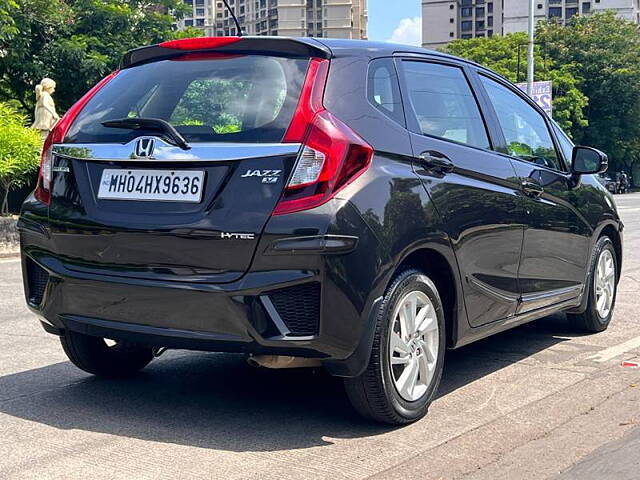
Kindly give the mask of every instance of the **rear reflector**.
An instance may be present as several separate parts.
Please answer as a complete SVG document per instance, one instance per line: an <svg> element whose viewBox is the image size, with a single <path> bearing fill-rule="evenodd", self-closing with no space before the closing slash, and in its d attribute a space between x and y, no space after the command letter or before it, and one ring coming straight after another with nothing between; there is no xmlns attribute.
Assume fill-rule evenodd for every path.
<svg viewBox="0 0 640 480"><path fill-rule="evenodd" d="M241 37L233 36L227 37L201 37L181 39L166 41L159 44L160 47L179 50L190 50L213 49L217 48L237 42L241 40Z"/></svg>
<svg viewBox="0 0 640 480"><path fill-rule="evenodd" d="M273 213L275 215L291 213L314 208L327 202L342 188L353 181L367 169L373 156L373 148L344 123L324 108L322 101L328 73L329 61L313 58L310 63L297 108L291 123L284 137L284 142L300 142L304 145L299 155L293 172L280 200Z"/></svg>
<svg viewBox="0 0 640 480"><path fill-rule="evenodd" d="M52 160L52 148L54 144L61 143L66 135L71 125L80 112L92 97L119 72L116 71L104 78L92 88L72 106L58 122L50 132L44 142L41 157L40 171L35 192L35 197L41 202L49 205L51 200Z"/></svg>

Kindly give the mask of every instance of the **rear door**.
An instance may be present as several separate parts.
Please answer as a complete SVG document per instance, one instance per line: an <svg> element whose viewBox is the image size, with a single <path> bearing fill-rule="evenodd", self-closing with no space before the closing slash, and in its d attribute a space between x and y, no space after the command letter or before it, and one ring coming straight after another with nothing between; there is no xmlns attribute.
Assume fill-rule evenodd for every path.
<svg viewBox="0 0 640 480"><path fill-rule="evenodd" d="M211 282L228 282L239 278L249 267L263 228L279 199L298 152L299 145L281 143L297 104L309 59L259 55L187 54L123 69L90 100L71 127L62 145L56 145L50 221L55 248L69 268L94 271L101 268L107 273L145 278ZM167 133L156 129L107 128L102 122L123 118L152 118L167 121L184 137L190 148L179 148Z"/></svg>
<svg viewBox="0 0 640 480"><path fill-rule="evenodd" d="M515 313L519 296L517 277L523 234L516 176L509 159L492 151L491 136L479 107L479 99L474 95L465 66L434 59L403 58L397 61L403 80L403 97L415 160L415 170L422 180L443 221L456 255L463 283L466 307L470 324L476 326L510 317Z"/></svg>

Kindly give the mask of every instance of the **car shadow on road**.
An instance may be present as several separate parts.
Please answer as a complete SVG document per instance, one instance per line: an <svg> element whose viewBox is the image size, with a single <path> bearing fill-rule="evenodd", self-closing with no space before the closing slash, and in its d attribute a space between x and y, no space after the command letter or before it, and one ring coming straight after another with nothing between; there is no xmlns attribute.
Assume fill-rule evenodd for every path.
<svg viewBox="0 0 640 480"><path fill-rule="evenodd" d="M348 403L340 379L330 377L321 370L267 370L250 368L241 355L188 352L169 352L133 378L122 380L103 380L88 376L64 362L0 377L0 412L14 417L48 425L55 428L84 430L153 441L232 451L268 451L304 448L331 444L330 438L349 438L377 435L391 430L359 419ZM537 322L448 353L445 372L440 391L442 396L509 365L543 351L570 335L562 317Z"/></svg>

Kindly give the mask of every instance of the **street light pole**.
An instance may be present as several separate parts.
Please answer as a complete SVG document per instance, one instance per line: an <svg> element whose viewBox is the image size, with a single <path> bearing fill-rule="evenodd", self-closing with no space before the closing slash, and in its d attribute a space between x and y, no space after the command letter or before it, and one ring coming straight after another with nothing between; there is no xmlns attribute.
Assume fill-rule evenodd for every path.
<svg viewBox="0 0 640 480"><path fill-rule="evenodd" d="M527 93L530 97L533 91L534 73L534 32L535 28L534 19L534 0L529 0L528 30L528 41L527 64Z"/></svg>

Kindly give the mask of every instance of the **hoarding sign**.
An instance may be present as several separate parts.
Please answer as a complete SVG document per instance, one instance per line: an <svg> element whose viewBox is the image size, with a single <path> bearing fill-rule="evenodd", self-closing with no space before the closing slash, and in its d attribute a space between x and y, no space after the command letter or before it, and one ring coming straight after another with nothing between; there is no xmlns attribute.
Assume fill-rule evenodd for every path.
<svg viewBox="0 0 640 480"><path fill-rule="evenodd" d="M551 117L552 115L552 81L539 81L533 83L531 96L536 103ZM517 85L523 92L527 92L527 83L518 83Z"/></svg>

